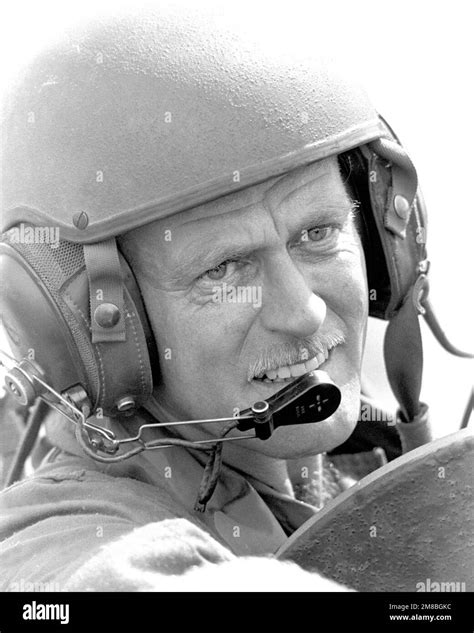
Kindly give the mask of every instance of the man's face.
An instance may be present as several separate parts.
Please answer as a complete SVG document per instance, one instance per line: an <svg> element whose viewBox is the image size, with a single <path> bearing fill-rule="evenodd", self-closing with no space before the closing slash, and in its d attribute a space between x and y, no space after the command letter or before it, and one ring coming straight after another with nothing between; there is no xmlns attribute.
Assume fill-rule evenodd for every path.
<svg viewBox="0 0 474 633"><path fill-rule="evenodd" d="M327 372L342 391L342 402L336 413L324 422L279 428L268 441L244 440L246 447L275 457L288 458L324 452L343 442L353 430L359 412L360 370L367 319L367 290L364 258L353 215L353 206L341 178L336 158L330 158L135 230L122 240L122 247L137 276L158 346L162 381L153 392L159 401L177 420L228 417L277 392L301 374L319 367ZM201 432L217 436L222 425L207 424Z"/></svg>

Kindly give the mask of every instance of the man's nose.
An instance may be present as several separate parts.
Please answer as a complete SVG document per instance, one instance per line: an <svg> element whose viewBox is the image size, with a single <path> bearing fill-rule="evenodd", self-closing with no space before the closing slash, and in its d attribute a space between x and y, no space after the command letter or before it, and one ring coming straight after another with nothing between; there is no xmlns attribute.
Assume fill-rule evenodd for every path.
<svg viewBox="0 0 474 633"><path fill-rule="evenodd" d="M326 316L326 302L313 291L302 273L289 256L273 261L266 277L266 282L262 290L262 307L260 315L264 326L269 330L283 332L300 338L312 336L320 328Z"/></svg>

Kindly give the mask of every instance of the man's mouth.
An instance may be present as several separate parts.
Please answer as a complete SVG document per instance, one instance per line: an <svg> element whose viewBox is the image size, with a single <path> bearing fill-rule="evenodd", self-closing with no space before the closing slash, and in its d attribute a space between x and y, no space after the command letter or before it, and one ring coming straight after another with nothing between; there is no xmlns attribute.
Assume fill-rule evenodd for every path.
<svg viewBox="0 0 474 633"><path fill-rule="evenodd" d="M312 358L295 364L282 366L275 369L267 370L259 375L254 377L253 380L260 382L271 383L289 383L301 376L317 369L327 360L329 353L328 349L323 352L321 352Z"/></svg>

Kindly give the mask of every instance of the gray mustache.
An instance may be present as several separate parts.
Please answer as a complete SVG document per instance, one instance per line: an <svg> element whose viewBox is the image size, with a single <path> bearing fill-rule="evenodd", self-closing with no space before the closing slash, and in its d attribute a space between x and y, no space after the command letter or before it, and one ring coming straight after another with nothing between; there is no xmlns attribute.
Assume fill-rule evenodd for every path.
<svg viewBox="0 0 474 633"><path fill-rule="evenodd" d="M248 376L248 382L254 378L261 377L270 370L276 370L278 367L300 363L310 359L320 353L326 353L337 345L345 343L345 338L343 334L339 333L324 334L308 339L303 339L295 344L291 343L276 345L265 350L257 360L249 367Z"/></svg>

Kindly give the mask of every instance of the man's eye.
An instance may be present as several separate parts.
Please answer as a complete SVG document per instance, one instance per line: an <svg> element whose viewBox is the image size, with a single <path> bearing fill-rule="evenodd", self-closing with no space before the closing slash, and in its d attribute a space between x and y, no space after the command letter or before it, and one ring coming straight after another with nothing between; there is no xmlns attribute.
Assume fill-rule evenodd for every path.
<svg viewBox="0 0 474 633"><path fill-rule="evenodd" d="M335 227L329 227L316 227L305 231L307 240L315 242L319 242L324 240L328 238L334 230Z"/></svg>
<svg viewBox="0 0 474 633"><path fill-rule="evenodd" d="M218 281L224 278L227 274L229 265L232 263L231 260L227 260L215 267L206 271L202 276L202 278L206 278L214 281Z"/></svg>

